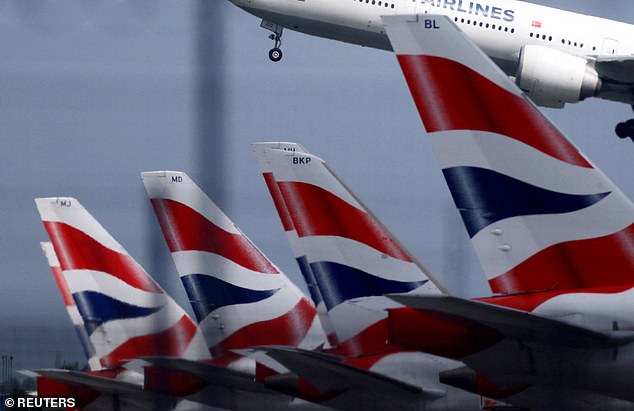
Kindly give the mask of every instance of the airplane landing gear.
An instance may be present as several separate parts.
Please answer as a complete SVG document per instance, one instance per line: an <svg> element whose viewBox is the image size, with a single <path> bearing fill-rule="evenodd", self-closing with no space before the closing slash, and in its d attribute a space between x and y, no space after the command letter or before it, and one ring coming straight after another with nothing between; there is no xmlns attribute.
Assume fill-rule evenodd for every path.
<svg viewBox="0 0 634 411"><path fill-rule="evenodd" d="M634 143L634 118L623 122L618 123L615 128L615 132L619 138L623 139L629 137ZM634 106L632 106L633 111L634 110Z"/></svg>
<svg viewBox="0 0 634 411"><path fill-rule="evenodd" d="M282 58L283 54L281 50L278 46L277 40L276 42L276 47L272 48L269 52L269 57L271 61L276 62L280 61Z"/></svg>
<svg viewBox="0 0 634 411"><path fill-rule="evenodd" d="M283 54L281 48L281 40L283 31L283 27L275 23L265 20L263 20L260 26L264 28L273 32L269 37L272 40L274 40L275 44L273 48L269 52L269 57L271 61L276 62L281 61Z"/></svg>

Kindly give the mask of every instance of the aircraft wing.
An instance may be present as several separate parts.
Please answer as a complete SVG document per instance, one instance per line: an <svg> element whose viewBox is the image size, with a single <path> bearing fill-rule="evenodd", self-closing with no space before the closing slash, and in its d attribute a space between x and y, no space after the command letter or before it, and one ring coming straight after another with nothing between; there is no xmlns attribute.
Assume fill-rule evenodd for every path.
<svg viewBox="0 0 634 411"><path fill-rule="evenodd" d="M268 346L259 348L288 368L294 373L304 378L312 385L323 392L349 392L353 391L395 396L395 398L407 398L416 397L429 400L440 398L446 395L446 391L435 389L427 389L413 385L370 371L358 368L344 363L341 357L285 346Z"/></svg>
<svg viewBox="0 0 634 411"><path fill-rule="evenodd" d="M481 324L498 331L508 338L526 341L536 341L548 344L561 344L573 347L616 347L634 340L634 333L625 331L617 331L606 333L592 330L561 321L541 316L536 314L483 302L442 295L390 295L389 297L406 306L422 312L435 312L451 316L459 322L474 324Z"/></svg>
<svg viewBox="0 0 634 411"><path fill-rule="evenodd" d="M171 370L183 372L191 375L211 385L223 386L225 388L251 392L258 392L268 393L272 392L262 385L254 381L251 375L216 365L202 362L170 357L148 357L143 360L145 360L155 366Z"/></svg>
<svg viewBox="0 0 634 411"><path fill-rule="evenodd" d="M85 386L101 393L118 394L135 394L133 395L145 394L142 386L129 382L89 374L82 372L59 369L42 369L33 371L38 375L44 376L53 380L69 384Z"/></svg>
<svg viewBox="0 0 634 411"><path fill-rule="evenodd" d="M607 80L614 83L623 84L629 84L634 85L634 56L613 56L608 57L599 57L596 59L595 68L600 77L603 81Z"/></svg>

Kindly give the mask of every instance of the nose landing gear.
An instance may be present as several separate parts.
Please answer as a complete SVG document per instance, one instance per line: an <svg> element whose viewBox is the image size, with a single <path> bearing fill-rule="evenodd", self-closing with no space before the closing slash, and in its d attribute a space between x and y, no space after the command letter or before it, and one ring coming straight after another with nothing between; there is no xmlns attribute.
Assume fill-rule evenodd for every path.
<svg viewBox="0 0 634 411"><path fill-rule="evenodd" d="M283 31L283 27L275 23L265 20L263 20L260 26L274 33L269 36L270 40L274 40L275 44L273 48L269 52L269 57L271 61L276 62L281 61L283 54L281 48L281 40Z"/></svg>

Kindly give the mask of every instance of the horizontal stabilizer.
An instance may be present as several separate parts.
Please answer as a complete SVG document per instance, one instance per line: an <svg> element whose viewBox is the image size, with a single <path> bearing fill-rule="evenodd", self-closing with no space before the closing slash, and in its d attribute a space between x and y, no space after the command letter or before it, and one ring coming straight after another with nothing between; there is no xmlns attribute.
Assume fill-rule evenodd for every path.
<svg viewBox="0 0 634 411"><path fill-rule="evenodd" d="M69 384L82 386L90 388L101 393L116 394L132 394L137 395L144 394L143 387L137 384L112 378L98 376L76 371L57 369L41 369L33 371L37 374L60 382Z"/></svg>
<svg viewBox="0 0 634 411"><path fill-rule="evenodd" d="M259 347L270 356L284 365L296 374L304 378L312 385L323 392L342 391L357 391L389 396L395 396L395 398L412 397L429 400L440 398L446 395L446 391L435 389L426 389L397 380L392 378L343 363L341 357L289 347L269 346L270 347Z"/></svg>
<svg viewBox="0 0 634 411"><path fill-rule="evenodd" d="M389 297L406 306L422 312L431 313L436 312L454 317L458 322L468 324L480 324L498 331L508 338L526 341L535 341L551 344L566 345L572 347L615 347L629 342L634 341L634 333L618 331L604 333L591 330L565 322L551 319L523 311L499 306L479 301L468 300L455 297L438 295L390 295Z"/></svg>
<svg viewBox="0 0 634 411"><path fill-rule="evenodd" d="M202 362L170 357L149 357L143 359L153 365L158 367L189 374L209 384L222 386L227 388L251 392L271 392L262 385L253 381L253 376L248 374L217 365Z"/></svg>

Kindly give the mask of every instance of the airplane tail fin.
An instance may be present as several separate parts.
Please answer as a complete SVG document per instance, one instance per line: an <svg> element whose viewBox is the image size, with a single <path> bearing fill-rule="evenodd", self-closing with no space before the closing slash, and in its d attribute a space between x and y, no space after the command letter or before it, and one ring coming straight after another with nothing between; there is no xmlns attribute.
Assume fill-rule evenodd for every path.
<svg viewBox="0 0 634 411"><path fill-rule="evenodd" d="M298 236L292 219L284 201L280 190L275 181L271 167L266 157L266 150L273 149L283 150L291 152L307 152L302 146L293 142L259 142L251 144L254 152L265 182L270 194L295 258L312 300L317 310L324 332L325 332L330 346L334 347L339 345L339 341L325 304L314 274L308 262L305 253L300 244Z"/></svg>
<svg viewBox="0 0 634 411"><path fill-rule="evenodd" d="M112 236L92 217L75 198L55 198L39 198L35 200L39 213L50 238L59 261L61 269L101 364L105 368L117 367L130 360L148 356L180 356L191 359L211 358L196 325L180 306L168 295L161 288Z"/></svg>
<svg viewBox="0 0 634 411"><path fill-rule="evenodd" d="M85 327L84 322L80 314L71 292L65 279L58 259L51 242L41 242L40 244L53 274L57 285L62 296L67 312L80 341L88 362L89 369L93 371L98 370L102 368L98 358L94 355L96 354L95 348Z"/></svg>
<svg viewBox="0 0 634 411"><path fill-rule="evenodd" d="M368 353L383 346L386 339L382 337L385 315L384 307L390 304L383 294L415 292L438 292L438 288L429 281L429 274L389 232L327 166L323 160L299 149L291 150L287 149L264 149L267 165L272 173L268 183L274 182L284 203L283 211L295 231L297 246L306 259L306 264L314 276L339 341L353 354ZM375 310L368 308L375 302Z"/></svg>
<svg viewBox="0 0 634 411"><path fill-rule="evenodd" d="M314 306L301 292L235 225L184 172L158 171L154 172L143 172L141 176L176 266L212 353L218 356L232 355L232 351L260 345L310 346L317 331L320 335L318 345L323 338Z"/></svg>
<svg viewBox="0 0 634 411"><path fill-rule="evenodd" d="M509 78L445 16L384 16L386 29L448 185L493 291L497 294L616 286L634 283L634 250L629 246L634 240L634 206L608 178L582 155L578 150L522 93Z"/></svg>

